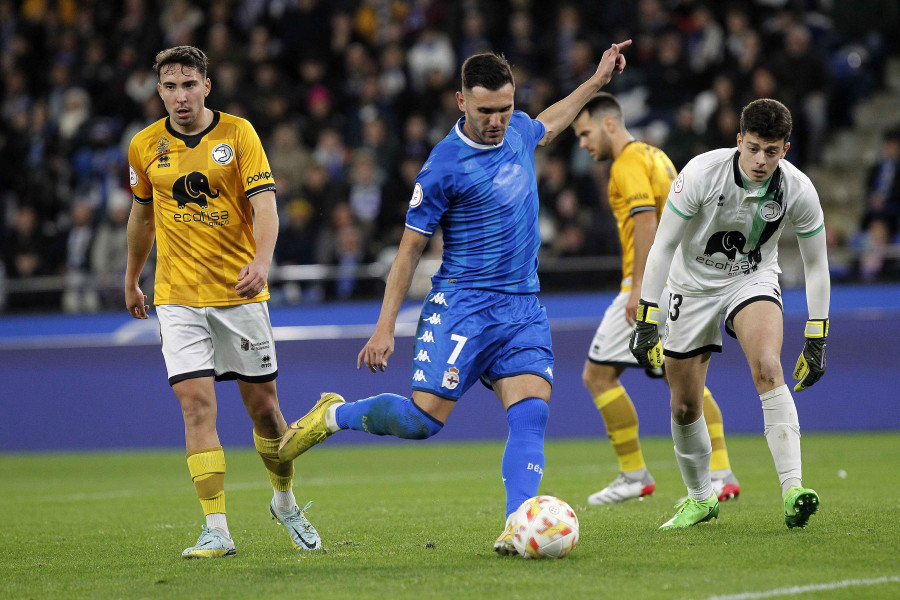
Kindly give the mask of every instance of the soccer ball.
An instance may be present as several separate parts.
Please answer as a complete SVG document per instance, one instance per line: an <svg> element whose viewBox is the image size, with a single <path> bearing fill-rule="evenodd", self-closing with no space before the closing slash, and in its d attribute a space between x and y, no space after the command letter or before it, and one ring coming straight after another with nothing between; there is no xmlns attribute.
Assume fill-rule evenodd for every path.
<svg viewBox="0 0 900 600"><path fill-rule="evenodd" d="M573 550L579 539L579 525L577 517L571 507L564 501L556 497L543 495L526 500L512 516L513 532L512 541L518 553L525 558L563 558Z"/></svg>

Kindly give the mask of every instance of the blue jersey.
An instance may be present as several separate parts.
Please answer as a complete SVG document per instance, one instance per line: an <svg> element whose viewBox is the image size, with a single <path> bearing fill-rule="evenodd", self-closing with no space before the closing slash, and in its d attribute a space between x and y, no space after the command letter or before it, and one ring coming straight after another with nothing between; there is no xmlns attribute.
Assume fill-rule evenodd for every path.
<svg viewBox="0 0 900 600"><path fill-rule="evenodd" d="M521 111L514 111L502 142L496 145L479 144L462 132L463 117L454 128L432 151L418 176L406 220L406 227L430 237L439 224L443 235L442 265L432 279L433 290L482 289L511 293L534 293L540 290L537 272L540 237L538 219L539 206L533 152L545 133L544 125Z"/></svg>

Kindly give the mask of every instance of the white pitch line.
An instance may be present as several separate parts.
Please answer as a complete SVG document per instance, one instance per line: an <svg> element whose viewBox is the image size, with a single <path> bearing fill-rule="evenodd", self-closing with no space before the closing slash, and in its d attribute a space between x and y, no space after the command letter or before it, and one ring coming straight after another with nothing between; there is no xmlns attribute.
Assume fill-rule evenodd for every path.
<svg viewBox="0 0 900 600"><path fill-rule="evenodd" d="M900 583L900 576L886 576L878 578L842 580L828 583L778 588L766 591L710 596L704 600L753 600L783 596L790 596L810 592L834 590L844 588L869 586L890 583Z"/></svg>

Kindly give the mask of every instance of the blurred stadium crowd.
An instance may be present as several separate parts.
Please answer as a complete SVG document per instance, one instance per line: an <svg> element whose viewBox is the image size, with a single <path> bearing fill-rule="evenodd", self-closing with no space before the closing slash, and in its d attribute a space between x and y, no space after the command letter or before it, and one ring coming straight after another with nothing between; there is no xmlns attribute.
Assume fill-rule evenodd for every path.
<svg viewBox="0 0 900 600"><path fill-rule="evenodd" d="M271 283L274 303L378 296L379 282L357 276L361 265L389 261L400 236L415 177L428 153L460 117L455 98L461 61L476 51L502 51L514 67L517 107L533 116L588 78L608 43L633 37L626 72L609 87L622 100L631 132L667 151L679 169L698 152L734 144L741 106L758 97L776 97L790 106L796 122L789 159L803 168L816 166L833 131L852 126L853 107L885 87L885 67L897 54L898 4L893 0L749 0L741 1L659 0L546 2L535 0L211 0L0 0L0 279L0 310L17 311L45 308L77 312L121 308L126 251L125 229L131 202L125 155L132 135L165 115L150 68L156 51L173 45L194 44L209 53L212 90L206 106L248 118L260 134L276 177L282 228L276 250L277 265L333 265L339 275L317 282ZM538 156L544 259L615 256L619 252L614 222L605 203L608 165L594 164L570 133ZM900 215L900 131L888 130L871 171L854 226L860 258L835 275L848 279L897 278L897 268L888 252ZM593 280L592 288L618 285L617 271Z"/></svg>

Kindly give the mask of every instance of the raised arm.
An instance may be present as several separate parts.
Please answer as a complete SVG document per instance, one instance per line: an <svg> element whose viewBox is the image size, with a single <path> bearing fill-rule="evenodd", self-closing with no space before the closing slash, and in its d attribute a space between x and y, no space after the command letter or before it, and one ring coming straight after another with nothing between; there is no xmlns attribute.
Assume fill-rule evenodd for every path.
<svg viewBox="0 0 900 600"><path fill-rule="evenodd" d="M407 228L404 233L387 279L384 297L375 332L358 355L357 368L365 364L373 373L379 368L382 372L387 366L387 361L394 351L394 332L398 313L411 284L413 276L423 251L430 237Z"/></svg>
<svg viewBox="0 0 900 600"><path fill-rule="evenodd" d="M540 145L544 146L548 144L570 125L584 106L592 96L611 80L613 73L623 71L626 63L625 58L621 51L633 42L629 39L617 44L612 44L610 48L605 51L595 73L566 97L550 106L538 115L536 119L544 124L546 131Z"/></svg>

